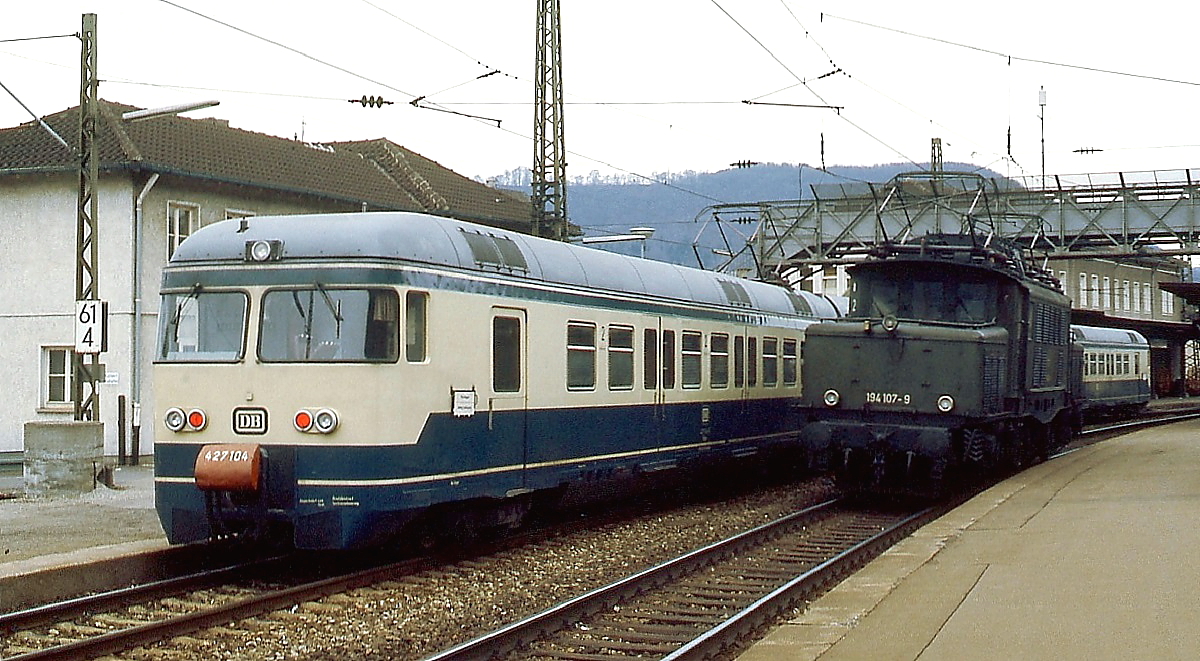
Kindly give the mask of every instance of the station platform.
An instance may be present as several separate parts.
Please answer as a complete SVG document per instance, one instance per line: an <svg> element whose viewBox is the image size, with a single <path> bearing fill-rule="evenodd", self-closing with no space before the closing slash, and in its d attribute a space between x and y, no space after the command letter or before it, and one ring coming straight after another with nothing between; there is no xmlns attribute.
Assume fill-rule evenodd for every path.
<svg viewBox="0 0 1200 661"><path fill-rule="evenodd" d="M1195 659L1200 652L1200 566L1196 560L1200 534L1200 419L1135 432L1057 457L998 484L914 534L841 583L740 656L739 661L954 660Z"/></svg>
<svg viewBox="0 0 1200 661"><path fill-rule="evenodd" d="M114 477L115 488L98 485L94 491L80 495L66 495L33 499L24 496L24 478L20 473L0 475L0 579L67 565L78 565L168 546L154 507L154 485L153 466L147 462L140 466L117 467Z"/></svg>

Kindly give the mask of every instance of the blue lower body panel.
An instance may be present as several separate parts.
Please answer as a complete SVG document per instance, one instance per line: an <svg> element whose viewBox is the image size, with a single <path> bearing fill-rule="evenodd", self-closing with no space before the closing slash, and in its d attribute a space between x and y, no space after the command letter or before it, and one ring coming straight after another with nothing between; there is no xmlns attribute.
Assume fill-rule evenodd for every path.
<svg viewBox="0 0 1200 661"><path fill-rule="evenodd" d="M569 491L583 498L612 493L604 482L634 476L650 481L665 470L731 463L753 455L780 452L802 453L799 418L788 399L747 402L711 402L664 407L644 406L478 413L471 417L432 416L416 444L330 445L263 445L263 485L257 494L204 493L191 480L199 445L170 443L156 444L156 494L159 516L170 543L180 543L207 539L227 524L231 533L241 528L276 525L290 530L297 548L360 548L376 545L395 537L407 524L433 509L467 503L508 503L538 492Z"/></svg>

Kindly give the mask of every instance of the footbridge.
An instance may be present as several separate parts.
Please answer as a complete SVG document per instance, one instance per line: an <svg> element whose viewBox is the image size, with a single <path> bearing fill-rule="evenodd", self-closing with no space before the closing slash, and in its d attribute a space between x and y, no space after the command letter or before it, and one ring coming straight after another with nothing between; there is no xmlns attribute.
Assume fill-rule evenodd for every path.
<svg viewBox="0 0 1200 661"><path fill-rule="evenodd" d="M715 222L755 223L753 238L721 267L768 280L795 280L817 267L854 262L877 244L909 240L929 233L969 231L1010 239L1031 250L1039 258L1052 259L1163 257L1200 254L1200 169L1017 178L994 177L958 172L918 172L900 175L885 183L856 182L811 185L812 199L714 205L703 211Z"/></svg>

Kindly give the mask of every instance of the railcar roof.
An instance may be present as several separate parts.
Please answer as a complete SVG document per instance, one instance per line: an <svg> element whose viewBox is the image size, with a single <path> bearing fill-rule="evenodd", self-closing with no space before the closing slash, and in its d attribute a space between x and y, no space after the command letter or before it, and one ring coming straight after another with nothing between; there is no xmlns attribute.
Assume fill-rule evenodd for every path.
<svg viewBox="0 0 1200 661"><path fill-rule="evenodd" d="M1111 344L1120 344L1148 347L1148 342L1142 334L1136 331L1130 330L1078 325L1072 325L1071 328L1077 340L1088 342Z"/></svg>
<svg viewBox="0 0 1200 661"><path fill-rule="evenodd" d="M657 261L637 258L427 214L400 212L374 212L370 213L268 216L228 220L209 225L192 234L177 249L168 267L203 262L244 262L247 242L258 240L282 241L282 260L347 259L397 260L495 274L502 274L588 288L745 308L749 312L756 311L820 317L837 317L837 309L828 299L808 292L792 292L782 287Z"/></svg>

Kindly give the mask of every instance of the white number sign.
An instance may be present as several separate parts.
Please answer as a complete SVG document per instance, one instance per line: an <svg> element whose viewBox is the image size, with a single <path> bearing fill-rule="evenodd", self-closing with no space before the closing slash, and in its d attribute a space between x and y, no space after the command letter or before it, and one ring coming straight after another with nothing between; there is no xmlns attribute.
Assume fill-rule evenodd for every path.
<svg viewBox="0 0 1200 661"><path fill-rule="evenodd" d="M107 302L96 300L82 300L76 302L75 333L75 352L82 354L97 354L107 350Z"/></svg>

